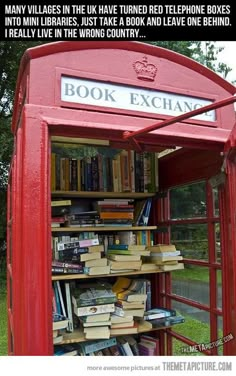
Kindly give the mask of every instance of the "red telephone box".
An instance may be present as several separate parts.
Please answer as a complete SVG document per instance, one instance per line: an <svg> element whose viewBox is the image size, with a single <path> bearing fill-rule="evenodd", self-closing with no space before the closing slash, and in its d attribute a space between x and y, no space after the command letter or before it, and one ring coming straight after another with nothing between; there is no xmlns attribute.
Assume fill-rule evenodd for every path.
<svg viewBox="0 0 236 376"><path fill-rule="evenodd" d="M235 316L236 312L236 259L235 212L236 208L235 189L236 178L235 159L235 132L233 128L235 122L234 101L235 87L213 72L194 61L171 51L145 44L132 42L57 42L30 49L25 52L20 65L16 89L12 127L15 139L15 145L9 177L8 198L8 256L7 260L8 276L9 354L18 355L53 355L52 328L51 280L51 214L50 161L52 136L88 138L109 140L111 147L132 148L138 151L161 151L178 146L180 150L160 160L160 189L164 191L179 184L210 178L220 173L223 163L225 170L225 181L218 185L220 194L220 216L222 255L222 264L215 260L210 197L212 193L208 185L207 195L209 203L207 219L209 246L209 259L204 265L210 269L210 302L208 306L189 301L171 292L171 273L156 277L160 290L155 292L160 302L170 305L173 299L206 311L210 318L210 341L217 340L217 317L223 318L223 336L230 334L236 338ZM192 341L171 330L162 333L162 352L170 354L172 337L191 345ZM160 200L157 210L158 222L169 226L173 224L169 219L169 199L168 194ZM217 309L215 296L216 282L216 272L219 268L222 272L222 309ZM232 339L224 345L224 355L236 355L236 340ZM159 240L163 242L170 241L170 232L159 235ZM201 261L186 260L186 263L201 265ZM204 352L210 355L218 354L212 349Z"/></svg>

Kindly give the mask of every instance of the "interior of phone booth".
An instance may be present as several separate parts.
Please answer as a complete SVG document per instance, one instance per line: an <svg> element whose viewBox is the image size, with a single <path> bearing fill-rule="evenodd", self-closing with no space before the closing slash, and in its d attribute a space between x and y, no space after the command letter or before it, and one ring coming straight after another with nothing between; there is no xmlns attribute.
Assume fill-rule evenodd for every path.
<svg viewBox="0 0 236 376"><path fill-rule="evenodd" d="M76 144L99 146L109 149L133 150L137 153L150 152L157 153L158 190L155 196L155 205L152 210L151 220L157 227L154 240L156 244L173 244L181 251L184 258L184 270L152 274L152 283L155 288L154 304L174 309L186 318L184 324L159 331L161 355L199 354L212 355L233 354L232 338L225 339L224 346L209 345L235 332L227 313L233 306L229 296L230 284L227 261L226 247L227 237L225 227L226 176L224 147L234 123L233 99L234 87L205 68L182 56L165 50L137 43L78 43L62 42L31 49L25 57L19 79L13 123L17 147L12 172L13 186L19 184L24 196L21 202L16 201L12 209L23 208L22 213L13 231L12 257L10 250L8 256L9 313L9 345L9 354L52 354L50 285L51 281L51 257L41 250L50 248L51 234L49 230L51 219L49 202L52 197L69 197L74 193L51 192L50 170L53 145ZM24 337L20 341L21 329L16 322L22 323L25 317L30 321ZM30 255L39 257L40 265L25 261ZM37 289L40 299L33 309L32 304ZM205 106L211 106L222 100L221 106L210 107L207 112L201 109ZM21 246L17 246L17 235L23 233ZM33 238L39 240L35 250L31 250ZM32 347L32 329L38 341ZM25 166L19 174L19 166L23 160ZM36 329L40 323L44 334ZM124 65L128 67L127 72L120 68ZM118 100L115 95L120 91L121 96ZM19 253L22 249L20 268ZM34 214L40 211L42 218ZM32 223L32 211L36 226ZM40 317L36 320L35 315L40 312ZM42 76L46 84L41 84ZM32 189L36 195L32 199ZM17 291L15 280L19 282ZM19 127L20 117L23 123ZM12 296L15 300L13 309Z"/></svg>

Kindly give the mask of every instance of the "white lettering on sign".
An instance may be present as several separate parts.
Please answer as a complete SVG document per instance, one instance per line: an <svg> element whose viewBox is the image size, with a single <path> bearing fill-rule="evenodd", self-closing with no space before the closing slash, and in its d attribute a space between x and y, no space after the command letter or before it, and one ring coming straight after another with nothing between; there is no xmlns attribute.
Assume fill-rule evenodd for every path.
<svg viewBox="0 0 236 376"><path fill-rule="evenodd" d="M62 76L61 81L61 100L66 102L82 104L99 106L120 109L167 115L173 116L177 116L187 112L192 111L212 103L214 102L212 101L200 98L164 92L154 90L107 83L103 82L70 77L66 76ZM215 111L213 110L206 113L201 114L194 117L196 119L211 122L216 121Z"/></svg>

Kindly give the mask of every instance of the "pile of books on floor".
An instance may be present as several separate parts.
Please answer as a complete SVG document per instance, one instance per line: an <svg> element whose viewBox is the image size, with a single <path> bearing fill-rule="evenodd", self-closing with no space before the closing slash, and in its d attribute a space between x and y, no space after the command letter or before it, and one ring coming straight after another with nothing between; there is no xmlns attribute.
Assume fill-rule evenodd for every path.
<svg viewBox="0 0 236 376"><path fill-rule="evenodd" d="M150 251L150 261L158 266L158 268L162 270L163 271L170 271L175 270L184 269L184 264L185 263L179 262L183 260L183 258L180 251L176 249L175 245L171 244L158 244L156 245L147 247L147 250Z"/></svg>

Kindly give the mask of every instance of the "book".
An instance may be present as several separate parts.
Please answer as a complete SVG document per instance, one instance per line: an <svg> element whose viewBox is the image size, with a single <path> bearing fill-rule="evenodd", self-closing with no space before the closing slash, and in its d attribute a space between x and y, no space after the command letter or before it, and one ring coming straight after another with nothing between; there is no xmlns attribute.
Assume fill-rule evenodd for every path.
<svg viewBox="0 0 236 376"><path fill-rule="evenodd" d="M54 356L74 356L78 354L78 350L75 347L75 346L67 344L65 344L58 346L59 345L54 346Z"/></svg>
<svg viewBox="0 0 236 376"><path fill-rule="evenodd" d="M112 249L108 248L107 253L108 256L113 255L135 255L146 256L150 256L150 251L146 250L130 250L116 249Z"/></svg>
<svg viewBox="0 0 236 376"><path fill-rule="evenodd" d="M124 309L120 307L116 306L115 307L114 313L118 316L124 317L129 316L139 317L143 318L144 314L144 309Z"/></svg>
<svg viewBox="0 0 236 376"><path fill-rule="evenodd" d="M110 304L104 304L87 306L79 307L75 307L74 305L74 312L76 316L81 317L79 316L95 315L99 314L104 313L114 312L115 310L114 302Z"/></svg>
<svg viewBox="0 0 236 376"><path fill-rule="evenodd" d="M124 338L129 344L129 345L134 356L138 356L139 354L138 344L136 340L133 336L129 335L125 335Z"/></svg>
<svg viewBox="0 0 236 376"><path fill-rule="evenodd" d="M114 324L111 324L111 329L122 328L127 328L134 327L134 320L133 320L129 322L118 323Z"/></svg>
<svg viewBox="0 0 236 376"><path fill-rule="evenodd" d="M112 324L125 323L132 322L133 320L133 316L130 315L130 316L123 317L115 315L113 312L110 317L110 319Z"/></svg>
<svg viewBox="0 0 236 376"><path fill-rule="evenodd" d="M184 263L179 263L175 265L160 265L161 270L166 271L179 270L184 269Z"/></svg>
<svg viewBox="0 0 236 376"><path fill-rule="evenodd" d="M107 266L107 258L103 257L104 258L89 260L85 261L84 264L85 267L102 266Z"/></svg>
<svg viewBox="0 0 236 376"><path fill-rule="evenodd" d="M101 313L103 314L99 314L92 316L86 316L80 317L80 321L81 319L85 324L85 322L88 323L94 323L98 321L100 322L102 321L106 321L110 320L110 319L112 315L109 313Z"/></svg>
<svg viewBox="0 0 236 376"><path fill-rule="evenodd" d="M51 200L51 205L52 207L59 206L70 206L72 204L71 200L53 200L52 202Z"/></svg>
<svg viewBox="0 0 236 376"><path fill-rule="evenodd" d="M118 255L120 254L116 255L110 254L109 257L110 260L119 261L126 261L124 262L133 261L137 261L141 260L141 256L139 255Z"/></svg>
<svg viewBox="0 0 236 376"><path fill-rule="evenodd" d="M134 270L140 270L142 262L141 260L139 261L128 261L130 262L124 261L115 261L108 259L108 265L109 265L111 269L116 270L123 269L127 269L127 267L128 267Z"/></svg>
<svg viewBox="0 0 236 376"><path fill-rule="evenodd" d="M158 245L148 246L147 249L151 252L157 252L161 253L166 252L171 252L176 251L176 248L174 244L156 244Z"/></svg>
<svg viewBox="0 0 236 376"><path fill-rule="evenodd" d="M112 285L107 282L98 281L94 282L80 284L79 287L75 288L72 293L72 301L75 306L78 307L101 304L112 303L116 302L117 299L115 294L112 289Z"/></svg>
<svg viewBox="0 0 236 376"><path fill-rule="evenodd" d="M119 300L114 304L118 307L120 307L124 309L141 308L145 308L145 304L144 302L136 301L130 302L123 300Z"/></svg>
<svg viewBox="0 0 236 376"><path fill-rule="evenodd" d="M64 320L53 321L53 331L56 330L66 329L68 325L68 319L62 319Z"/></svg>
<svg viewBox="0 0 236 376"><path fill-rule="evenodd" d="M153 343L154 345L154 354L152 355L160 355L160 349L159 338L153 337L149 335L143 334L140 337L140 342L143 343L143 342L146 343Z"/></svg>
<svg viewBox="0 0 236 376"><path fill-rule="evenodd" d="M90 322L86 322L85 320L85 322L81 320L84 317L81 317L80 320L84 328L89 327L107 326L111 326L111 321L102 321ZM96 316L98 316L97 314Z"/></svg>
<svg viewBox="0 0 236 376"><path fill-rule="evenodd" d="M53 338L53 344L58 344L62 342L63 340L63 335L59 334L58 336Z"/></svg>
<svg viewBox="0 0 236 376"><path fill-rule="evenodd" d="M134 323L132 327L130 326L124 327L126 326L114 328L112 325L110 331L111 336L123 335L128 334L133 334L138 333L138 324L136 323Z"/></svg>
<svg viewBox="0 0 236 376"><path fill-rule="evenodd" d="M160 308L154 308L150 310L144 312L144 320L150 320L162 318L167 317L174 316L176 315L176 311L172 309Z"/></svg>
<svg viewBox="0 0 236 376"><path fill-rule="evenodd" d="M156 345L154 343L142 341L138 343L139 355L142 356L151 356L155 355Z"/></svg>
<svg viewBox="0 0 236 376"><path fill-rule="evenodd" d="M66 298L67 312L68 322L67 331L69 332L73 332L74 329L73 318L72 304L71 299L70 284L69 282L65 282L65 292Z"/></svg>
<svg viewBox="0 0 236 376"><path fill-rule="evenodd" d="M124 355L127 356L132 356L134 355L129 344L127 340L124 339L126 338L120 337L119 336L117 340L119 344L122 348L124 352Z"/></svg>
<svg viewBox="0 0 236 376"><path fill-rule="evenodd" d="M103 326L99 327L87 327L82 330L84 330L84 334L86 339L105 339L110 338L110 330L108 326Z"/></svg>
<svg viewBox="0 0 236 376"><path fill-rule="evenodd" d="M96 266L84 267L84 274L91 275L102 275L109 274L110 272L110 265L106 265L108 266Z"/></svg>
<svg viewBox="0 0 236 376"><path fill-rule="evenodd" d="M99 245L99 241L98 238L90 238L92 239L88 239L80 240L79 242L79 246L82 247L88 247L96 245Z"/></svg>
<svg viewBox="0 0 236 376"><path fill-rule="evenodd" d="M142 263L141 267L141 271L148 271L159 270L159 268L155 263L149 262L144 262L146 263Z"/></svg>
<svg viewBox="0 0 236 376"><path fill-rule="evenodd" d="M175 255L177 256L167 256L164 254L159 255L161 256L155 255L154 257L150 257L150 259L154 261L155 263L159 262L158 263L162 262L171 261L178 261L183 260L183 256Z"/></svg>
<svg viewBox="0 0 236 376"><path fill-rule="evenodd" d="M166 252L152 252L150 253L151 259L158 258L156 259L160 259L162 257L175 257L180 256L181 252L178 250L174 251Z"/></svg>
<svg viewBox="0 0 236 376"><path fill-rule="evenodd" d="M144 251L146 249L146 245L130 244L113 244L109 246L109 250L122 250L139 251Z"/></svg>
<svg viewBox="0 0 236 376"><path fill-rule="evenodd" d="M79 343L78 348L80 350L79 352L83 355L87 355L95 351L101 350L108 347L115 346L117 345L117 341L115 337L111 337L113 338L97 341L92 341Z"/></svg>

